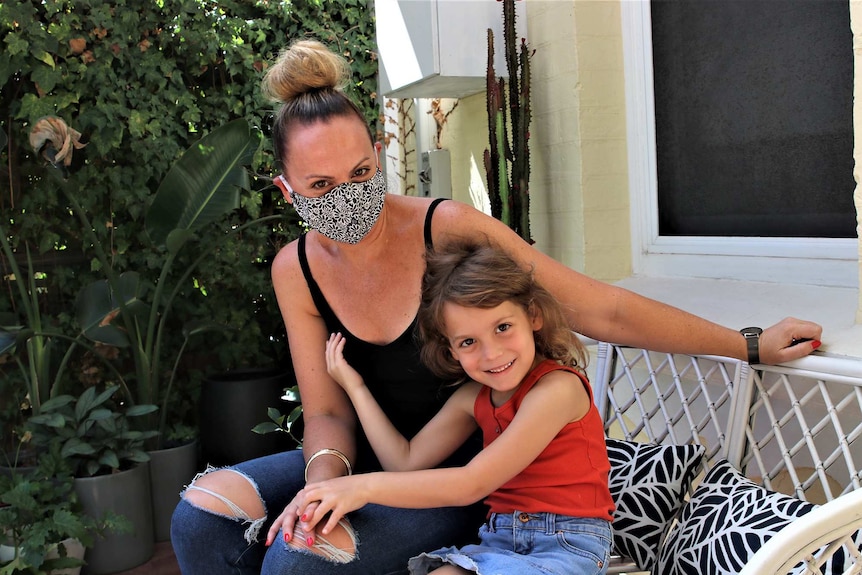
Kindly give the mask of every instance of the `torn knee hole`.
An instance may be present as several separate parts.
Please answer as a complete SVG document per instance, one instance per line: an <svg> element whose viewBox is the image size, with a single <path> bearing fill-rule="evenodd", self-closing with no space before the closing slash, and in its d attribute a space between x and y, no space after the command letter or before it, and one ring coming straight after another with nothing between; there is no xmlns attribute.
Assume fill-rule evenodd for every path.
<svg viewBox="0 0 862 575"><path fill-rule="evenodd" d="M255 541L267 515L265 506L259 494L256 484L247 476L233 469L216 469L209 466L205 471L197 475L186 488L181 495L190 505L223 517L249 524L244 538L250 543ZM230 498L223 494L229 492Z"/></svg>
<svg viewBox="0 0 862 575"><path fill-rule="evenodd" d="M351 524L342 519L334 530L325 536L317 534L313 545L309 547L305 541L307 534L300 528L298 522L294 527L293 535L288 545L295 549L313 553L335 563L348 563L356 559L357 536Z"/></svg>

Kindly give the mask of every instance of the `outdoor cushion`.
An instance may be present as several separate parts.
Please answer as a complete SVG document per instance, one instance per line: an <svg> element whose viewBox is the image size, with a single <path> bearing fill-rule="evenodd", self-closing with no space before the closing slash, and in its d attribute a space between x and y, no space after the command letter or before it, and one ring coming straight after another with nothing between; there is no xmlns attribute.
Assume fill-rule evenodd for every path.
<svg viewBox="0 0 862 575"><path fill-rule="evenodd" d="M695 445L660 445L612 439L608 438L606 442L611 467L609 475L609 487L616 506L613 522L613 539L616 552L632 559L642 571L652 570L656 560L659 545L669 525L684 503L684 498L704 454L703 447Z"/></svg>
<svg viewBox="0 0 862 575"><path fill-rule="evenodd" d="M718 462L697 487L660 548L656 573L660 575L736 575L755 552L779 530L818 506L793 497L768 490L745 477L728 462L723 460ZM839 552L831 560L823 573L842 573L845 557Z"/></svg>

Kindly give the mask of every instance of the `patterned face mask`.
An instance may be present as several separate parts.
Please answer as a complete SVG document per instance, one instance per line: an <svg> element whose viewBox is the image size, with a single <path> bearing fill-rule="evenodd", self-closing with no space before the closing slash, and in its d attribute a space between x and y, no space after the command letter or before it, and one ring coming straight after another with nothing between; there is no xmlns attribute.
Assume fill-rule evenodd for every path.
<svg viewBox="0 0 862 575"><path fill-rule="evenodd" d="M306 197L296 193L290 186L286 186L295 209L300 217L309 227L318 231L334 241L351 244L356 244L369 232L376 222L382 210L386 193L386 181L382 172L378 169L373 177L366 181L357 183L349 182L338 185L319 197Z"/></svg>

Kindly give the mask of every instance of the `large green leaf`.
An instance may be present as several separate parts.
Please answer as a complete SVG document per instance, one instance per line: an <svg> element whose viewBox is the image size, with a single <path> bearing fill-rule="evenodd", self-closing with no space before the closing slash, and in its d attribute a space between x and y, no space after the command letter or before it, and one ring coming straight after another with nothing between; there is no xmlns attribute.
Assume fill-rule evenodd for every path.
<svg viewBox="0 0 862 575"><path fill-rule="evenodd" d="M94 341L118 347L126 347L130 344L128 335L122 327L122 322L116 321L120 311L119 301L122 300L126 308L126 312L137 318L139 322L144 322L149 308L142 299L149 289L149 285L142 281L138 272L123 272L118 279L119 294L113 293L107 280L99 280L91 284L79 292L75 304L77 320L86 337Z"/></svg>
<svg viewBox="0 0 862 575"><path fill-rule="evenodd" d="M175 230L193 230L212 222L238 206L239 190L249 188L248 175L245 166L249 164L260 143L260 135L256 130L252 130L246 120L240 119L228 123L214 130L187 150L173 165L160 185L146 218L147 231L152 241L159 246L165 245L169 234Z"/></svg>

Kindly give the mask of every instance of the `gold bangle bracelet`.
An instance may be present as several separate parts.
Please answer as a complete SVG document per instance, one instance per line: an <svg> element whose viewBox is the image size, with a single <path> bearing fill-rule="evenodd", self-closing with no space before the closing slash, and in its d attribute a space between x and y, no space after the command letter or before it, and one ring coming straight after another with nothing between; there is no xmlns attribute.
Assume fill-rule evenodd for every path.
<svg viewBox="0 0 862 575"><path fill-rule="evenodd" d="M318 451L311 455L311 456L306 463L304 476L307 483L308 479L308 469L311 463L318 457L324 455L333 455L340 459L344 464L346 468L348 476L352 474L352 467L350 462L346 455L345 455L340 451L336 449L325 448Z"/></svg>

